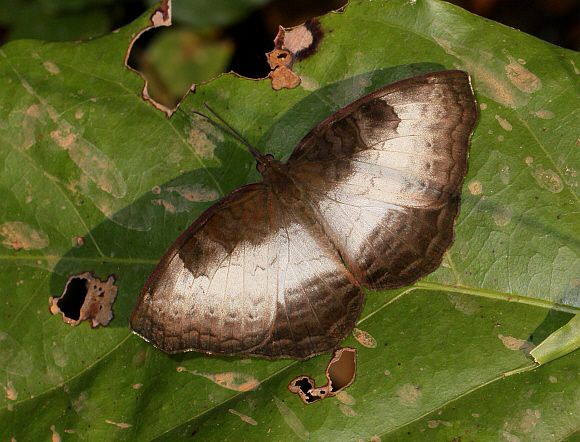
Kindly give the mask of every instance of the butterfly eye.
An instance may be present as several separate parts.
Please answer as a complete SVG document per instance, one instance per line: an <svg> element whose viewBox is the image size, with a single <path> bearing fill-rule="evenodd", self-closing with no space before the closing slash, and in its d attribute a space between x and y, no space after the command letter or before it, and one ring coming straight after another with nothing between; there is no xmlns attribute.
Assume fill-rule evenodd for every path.
<svg viewBox="0 0 580 442"><path fill-rule="evenodd" d="M267 163L271 162L276 160L274 156L270 154L267 154L263 156L262 160L258 160L257 164L256 165L256 170L261 173L263 173L267 166Z"/></svg>
<svg viewBox="0 0 580 442"><path fill-rule="evenodd" d="M256 165L256 170L260 173L262 174L266 168L266 164L262 162L257 162Z"/></svg>

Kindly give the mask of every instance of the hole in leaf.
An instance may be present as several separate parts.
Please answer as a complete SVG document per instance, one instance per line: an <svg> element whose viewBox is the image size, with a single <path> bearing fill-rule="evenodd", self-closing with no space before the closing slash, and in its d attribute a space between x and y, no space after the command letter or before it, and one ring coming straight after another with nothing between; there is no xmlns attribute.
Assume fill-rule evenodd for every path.
<svg viewBox="0 0 580 442"><path fill-rule="evenodd" d="M76 326L86 320L90 320L92 327L107 326L113 318L112 306L115 301L117 294L117 287L114 283L116 278L112 275L104 282L97 278L90 272L86 272L81 274L71 276L66 284L62 295L58 297L49 297L50 311L53 314L61 314L64 322L72 326Z"/></svg>
<svg viewBox="0 0 580 442"><path fill-rule="evenodd" d="M64 293L57 302L58 307L64 315L74 320L78 320L80 316L80 310L85 300L89 286L87 278L72 278L66 286Z"/></svg>
<svg viewBox="0 0 580 442"><path fill-rule="evenodd" d="M337 392L345 388L353 382L356 368L356 352L343 351L338 359L334 358L329 365L327 371L327 376L330 382L332 392Z"/></svg>
<svg viewBox="0 0 580 442"><path fill-rule="evenodd" d="M288 385L288 389L293 393L298 394L302 400L307 405L322 400L326 398L335 396L353 383L356 376L356 350L352 348L341 348L336 351L326 370L327 384L321 387L316 387L315 380L308 376L301 376L295 379Z"/></svg>

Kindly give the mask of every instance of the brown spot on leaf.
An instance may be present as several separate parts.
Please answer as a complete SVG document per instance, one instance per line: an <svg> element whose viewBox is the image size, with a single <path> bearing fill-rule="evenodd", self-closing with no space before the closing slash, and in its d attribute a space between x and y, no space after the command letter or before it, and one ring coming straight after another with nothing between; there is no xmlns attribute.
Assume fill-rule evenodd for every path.
<svg viewBox="0 0 580 442"><path fill-rule="evenodd" d="M206 188L200 184L195 184L190 186L182 186L159 188L158 192L159 198L151 200L152 204L160 205L164 207L167 212L174 213L178 213L190 211L192 207L192 203L211 201L219 199L219 192L213 189Z"/></svg>
<svg viewBox="0 0 580 442"><path fill-rule="evenodd" d="M233 414L239 417L243 421L254 426L258 425L257 421L250 417L242 414L233 409L229 409L228 411Z"/></svg>
<svg viewBox="0 0 580 442"><path fill-rule="evenodd" d="M43 65L47 71L54 75L56 75L60 73L60 71L59 67L55 64L49 61L47 61L43 63Z"/></svg>
<svg viewBox="0 0 580 442"><path fill-rule="evenodd" d="M54 442L61 442L61 437L57 431L55 425L53 425L49 428L52 432L52 436L51 441Z"/></svg>
<svg viewBox="0 0 580 442"><path fill-rule="evenodd" d="M362 345L368 348L375 348L377 347L377 343L374 337L367 332L354 327L353 332L353 337Z"/></svg>
<svg viewBox="0 0 580 442"><path fill-rule="evenodd" d="M126 429L132 427L132 424L120 422L115 422L108 419L107 419L104 421L108 424L114 425L120 428Z"/></svg>
<svg viewBox="0 0 580 442"><path fill-rule="evenodd" d="M178 372L187 372L197 376L200 376L205 378L224 388L236 391L243 392L251 391L257 389L260 385L259 380L248 374L239 372L229 372L214 374L200 372L196 370L188 370L184 367L180 366L176 368Z"/></svg>
<svg viewBox="0 0 580 442"><path fill-rule="evenodd" d="M397 389L396 393L402 405L414 407L418 406L421 400L422 396L421 388L410 384L405 384Z"/></svg>
<svg viewBox="0 0 580 442"><path fill-rule="evenodd" d="M107 326L113 318L112 306L116 299L118 287L114 283L116 278L112 275L104 282L97 278L90 272L86 272L81 274L71 276L67 282L63 293L60 297L49 297L50 311L53 314L62 314L64 322L72 326L77 326L82 322L90 319L92 328L96 328L100 326Z"/></svg>
<svg viewBox="0 0 580 442"><path fill-rule="evenodd" d="M541 110L534 112L535 111L531 111L529 112L539 118L544 119L551 119L555 116L553 112L548 110L541 109Z"/></svg>
<svg viewBox="0 0 580 442"><path fill-rule="evenodd" d="M11 381L8 381L6 385L0 384L4 389L6 395L6 399L14 401L18 399L18 393L14 387Z"/></svg>
<svg viewBox="0 0 580 442"><path fill-rule="evenodd" d="M506 53L507 56L510 62L505 68L506 74L511 83L523 92L530 94L537 91L542 88L542 83L540 79L516 61L513 57Z"/></svg>
<svg viewBox="0 0 580 442"><path fill-rule="evenodd" d="M511 131L513 127L512 126L507 120L503 118L498 115L495 115L495 117L498 122L504 130L509 131Z"/></svg>
<svg viewBox="0 0 580 442"><path fill-rule="evenodd" d="M57 145L68 153L72 161L83 171L84 175L81 180L88 178L92 181L102 190L106 192L115 198L123 198L127 192L127 185L122 175L116 166L113 160L96 146L82 136L82 129L63 123L50 134L51 138ZM55 177L54 181L59 181Z"/></svg>
<svg viewBox="0 0 580 442"><path fill-rule="evenodd" d="M356 404L356 402L355 398L347 393L346 391L342 390L336 396L337 399L342 403L350 406Z"/></svg>
<svg viewBox="0 0 580 442"><path fill-rule="evenodd" d="M203 159L211 159L215 158L214 150L217 146L215 140L219 141L223 141L224 138L222 133L217 130L215 126L204 119L195 119L195 125L187 133L187 143L191 146L194 151L194 153Z"/></svg>
<svg viewBox="0 0 580 442"><path fill-rule="evenodd" d="M337 395L352 384L356 377L356 350L352 348L342 348L335 351L334 355L328 366L326 373L328 383L321 387L316 387L315 380L308 376L300 376L292 381L287 388L293 393L298 394L306 405Z"/></svg>
<svg viewBox="0 0 580 442"><path fill-rule="evenodd" d="M478 195L482 193L482 184L478 181L474 181L468 184L468 186L469 190L472 195Z"/></svg>
<svg viewBox="0 0 580 442"><path fill-rule="evenodd" d="M7 247L16 250L36 250L46 248L49 244L49 239L47 234L42 231L37 230L26 224L19 221L13 222L6 222L0 225L0 235L4 236L2 244Z"/></svg>
<svg viewBox="0 0 580 442"><path fill-rule="evenodd" d="M296 414L282 401L275 396L274 397L274 402L280 414L283 418L285 422L294 432L298 437L300 439L304 441L309 440L310 436L309 432L305 428Z"/></svg>
<svg viewBox="0 0 580 442"><path fill-rule="evenodd" d="M498 337L502 342L505 347L510 350L517 351L521 351L527 356L529 356L531 351L536 347L531 341L527 340L520 339L509 336L505 336L501 334L498 334Z"/></svg>
<svg viewBox="0 0 580 442"><path fill-rule="evenodd" d="M514 214L514 210L509 206L503 207L498 207L492 215L494 221L497 226L504 227L510 223L512 218Z"/></svg>
<svg viewBox="0 0 580 442"><path fill-rule="evenodd" d="M543 169L542 165L538 164L535 169L532 170L532 175L536 180L539 186L553 193L558 193L562 191L564 187L562 180L558 174L551 169ZM528 165L532 164L530 162Z"/></svg>
<svg viewBox="0 0 580 442"><path fill-rule="evenodd" d="M150 201L154 204L161 205L165 208L165 210L171 213L176 213L177 211L175 207L170 202L162 200L163 199L157 199Z"/></svg>

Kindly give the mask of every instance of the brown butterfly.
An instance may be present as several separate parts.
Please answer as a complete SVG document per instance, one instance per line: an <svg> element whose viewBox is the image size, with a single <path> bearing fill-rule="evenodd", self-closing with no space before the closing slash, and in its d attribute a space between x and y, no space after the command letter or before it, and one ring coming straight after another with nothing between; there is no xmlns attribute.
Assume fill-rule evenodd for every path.
<svg viewBox="0 0 580 442"><path fill-rule="evenodd" d="M237 189L204 212L174 243L161 260L136 303L130 322L133 331L168 354L191 350L220 355L247 355L271 358L284 357L304 359L336 349L356 325L365 301L364 287L377 291L410 285L437 268L454 239L454 227L459 211L461 190L468 168L469 141L478 119L477 105L467 73L449 70L427 74L391 84L352 103L318 125L296 147L286 164L250 148L264 181Z"/></svg>

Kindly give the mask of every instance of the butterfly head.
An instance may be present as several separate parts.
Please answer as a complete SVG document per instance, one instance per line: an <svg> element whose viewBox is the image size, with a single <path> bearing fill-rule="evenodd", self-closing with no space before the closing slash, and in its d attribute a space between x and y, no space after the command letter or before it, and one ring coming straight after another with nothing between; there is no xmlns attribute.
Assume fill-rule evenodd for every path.
<svg viewBox="0 0 580 442"><path fill-rule="evenodd" d="M272 168L274 163L275 164L280 164L275 158L272 154L261 155L261 153L259 157L255 157L257 162L256 167L257 171L264 175L268 169Z"/></svg>

